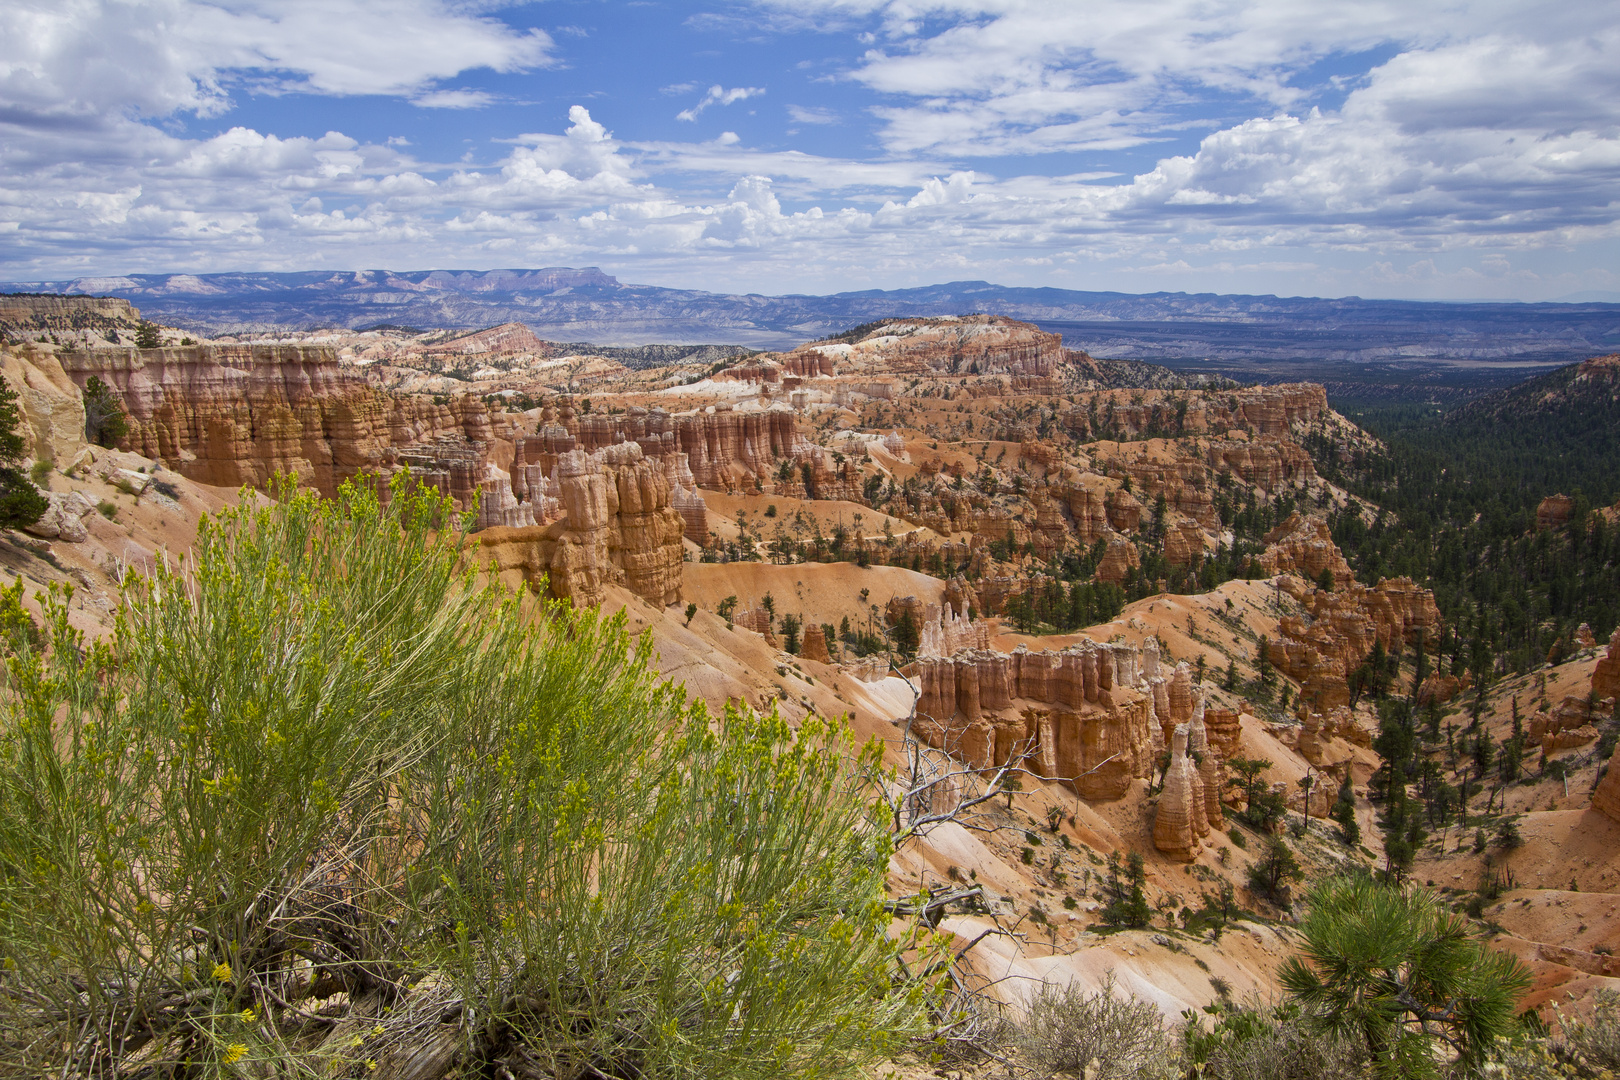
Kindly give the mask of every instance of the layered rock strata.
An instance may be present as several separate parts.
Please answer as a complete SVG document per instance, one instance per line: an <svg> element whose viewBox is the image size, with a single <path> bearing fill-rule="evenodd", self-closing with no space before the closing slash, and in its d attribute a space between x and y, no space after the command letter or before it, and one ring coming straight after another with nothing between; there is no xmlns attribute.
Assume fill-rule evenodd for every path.
<svg viewBox="0 0 1620 1080"><path fill-rule="evenodd" d="M1619 710L1616 703L1620 703L1620 627L1617 627L1609 643L1606 655L1600 659L1592 674L1591 697L1596 700L1607 701L1611 716ZM1614 821L1620 822L1620 747L1616 748L1610 759L1603 777L1593 795L1591 807Z"/></svg>
<svg viewBox="0 0 1620 1080"><path fill-rule="evenodd" d="M999 316L979 315L975 316L889 320L854 342L809 343L782 358L789 370L826 370L821 365L831 362L839 373L878 372L886 374L928 376L1009 376L1040 380L1045 388L1065 358L1060 335L1044 332L1031 324Z"/></svg>
<svg viewBox="0 0 1620 1080"><path fill-rule="evenodd" d="M1295 573L1313 582L1320 578L1324 570L1330 572L1336 585L1347 585L1354 580L1353 571L1333 540L1327 522L1319 517L1305 517L1296 511L1263 538L1267 547L1257 559L1268 574Z"/></svg>
<svg viewBox="0 0 1620 1080"><path fill-rule="evenodd" d="M1226 788L1225 757L1210 738L1206 724L1206 711L1200 687L1194 682L1190 667L1183 661L1169 677L1153 684L1155 702L1165 740L1171 751L1155 813L1154 838L1156 847L1174 859L1192 861L1204 837L1225 826L1221 800ZM1221 715L1219 730L1223 740L1228 737L1228 728L1237 726L1235 713L1230 720Z"/></svg>
<svg viewBox="0 0 1620 1080"><path fill-rule="evenodd" d="M1134 780L1150 777L1157 748L1167 745L1165 730L1184 723L1194 732L1207 765L1194 765L1190 798L1197 803L1191 819L1202 836L1221 811L1210 812L1206 777L1219 798L1221 757L1208 740L1202 722L1201 700L1178 692L1173 702L1168 690L1172 679L1161 673L1157 645L1151 639L1141 647L1087 642L1056 652L1031 652L1022 646L1010 653L965 648L949 657L922 657L904 670L919 686L915 729L929 744L948 750L976 769L989 769L1027 755L1026 767L1041 777L1064 783L1086 799L1109 800L1124 797Z"/></svg>
<svg viewBox="0 0 1620 1080"><path fill-rule="evenodd" d="M1170 760L1165 772L1164 785L1155 810L1153 838L1156 849L1174 859L1191 863L1195 858L1200 845L1194 817L1202 808L1201 798L1194 792L1199 776L1188 753L1190 737L1189 725L1182 723L1173 728Z"/></svg>
<svg viewBox="0 0 1620 1080"><path fill-rule="evenodd" d="M1465 687L1465 681L1455 676L1436 674L1428 675L1419 687L1416 696L1416 704L1425 705L1431 703L1442 704L1456 698Z"/></svg>
<svg viewBox="0 0 1620 1080"><path fill-rule="evenodd" d="M804 627L803 638L800 649L800 654L804 659L823 663L831 663L826 636L821 626L813 624Z"/></svg>
<svg viewBox="0 0 1620 1080"><path fill-rule="evenodd" d="M1241 734L1241 722L1239 714L1236 710L1205 706L1204 715L1204 722L1208 738L1223 762L1230 760L1236 750Z"/></svg>
<svg viewBox="0 0 1620 1080"><path fill-rule="evenodd" d="M683 520L670 503L670 489L661 467L644 456L633 442L591 453L573 449L562 455L557 463L558 497L564 516L549 525L517 528L494 527L480 535L481 552L493 557L499 570L517 570L532 586L546 580L550 594L581 607L601 604L607 584L621 585L657 606L665 606L678 600L681 582Z"/></svg>
<svg viewBox="0 0 1620 1080"><path fill-rule="evenodd" d="M153 349L109 348L65 352L59 357L65 372L81 389L95 375L121 395L130 427L122 447L162 461L191 480L217 486L262 485L277 473L297 473L301 480L330 496L344 479L383 466L386 450L449 434L485 444L513 438L516 418L493 415L480 399L463 396L440 405L427 398L394 396L370 386L358 373L340 366L334 351L325 347L290 345L219 345Z"/></svg>
<svg viewBox="0 0 1620 1080"><path fill-rule="evenodd" d="M1420 587L1408 578L1382 579L1371 588L1355 583L1331 591L1316 589L1305 596L1307 616L1286 616L1279 621L1279 639L1270 643L1268 659L1301 685L1301 699L1318 712L1349 704L1348 676L1372 653L1375 644L1381 644L1387 653L1399 653L1421 634L1433 641L1442 622L1431 591Z"/></svg>
<svg viewBox="0 0 1620 1080"><path fill-rule="evenodd" d="M1226 828L1221 800L1226 786L1225 757L1219 754L1209 737L1205 722L1206 712L1201 699L1196 706L1189 730L1189 751L1194 757L1202 791L1205 821L1209 830L1214 831Z"/></svg>
<svg viewBox="0 0 1620 1080"><path fill-rule="evenodd" d="M22 422L18 432L25 439L25 453L38 461L51 461L60 469L67 469L79 460L86 448L85 430L86 418L81 389L67 374L53 350L26 344L14 349L0 350L0 372L17 395Z"/></svg>
<svg viewBox="0 0 1620 1080"><path fill-rule="evenodd" d="M735 490L740 480L766 477L776 472L776 463L809 447L797 430L792 410L780 408L758 412L741 412L719 405L714 412L671 414L659 409L630 408L625 414L577 414L572 398L566 395L543 407L538 433L520 440L514 459L548 469L557 455L573 449L596 450L628 442L637 444L646 456L662 460L677 453L686 455L684 468L693 479L693 485L718 490Z"/></svg>
<svg viewBox="0 0 1620 1080"><path fill-rule="evenodd" d="M1302 707L1298 714L1300 725L1296 736L1295 747L1306 760L1316 767L1327 767L1340 764L1328 757L1329 740L1340 739L1360 747L1371 747L1371 733L1357 721L1349 707L1337 706L1323 713Z"/></svg>
<svg viewBox="0 0 1620 1080"><path fill-rule="evenodd" d="M1124 795L1133 779L1149 776L1157 726L1149 684L1157 675L1158 654L1129 647L1087 643L1057 652L967 650L948 658L921 658L905 670L918 683L917 730L930 744L948 750L975 768L988 769L1030 752L1029 768L1045 777L1062 781L1088 799L1115 799Z"/></svg>
<svg viewBox="0 0 1620 1080"><path fill-rule="evenodd" d="M780 644L773 631L774 617L771 613L762 607L755 607L735 613L733 620L734 625L759 633L772 649L780 648Z"/></svg>
<svg viewBox="0 0 1620 1080"><path fill-rule="evenodd" d="M1568 695L1551 711L1536 710L1529 718L1526 731L1532 741L1538 741L1545 754L1572 748L1597 740L1599 734L1597 724L1614 717L1620 696L1620 628L1616 628L1604 656L1600 657L1592 672L1589 692L1584 695Z"/></svg>
<svg viewBox="0 0 1620 1080"><path fill-rule="evenodd" d="M1573 517L1574 501L1571 497L1561 494L1555 494L1544 498L1538 505L1536 513L1536 524L1538 530L1554 529L1566 524Z"/></svg>
<svg viewBox="0 0 1620 1080"><path fill-rule="evenodd" d="M520 471L509 477L489 459L490 444L472 442L453 435L437 437L430 442L385 451L375 479L383 504L390 502L395 473L404 470L413 482L433 487L450 497L458 510L473 511L472 532L494 527L516 528L546 524L563 513L555 477L545 479Z"/></svg>
<svg viewBox="0 0 1620 1080"><path fill-rule="evenodd" d="M125 299L110 297L68 296L29 294L0 294L0 332L55 331L94 329L133 329L141 320L141 313Z"/></svg>
<svg viewBox="0 0 1620 1080"><path fill-rule="evenodd" d="M926 605L923 610L918 655L922 657L937 658L950 656L965 649L989 649L989 628L987 623L972 619L966 614L956 615L950 602L946 602L942 606Z"/></svg>

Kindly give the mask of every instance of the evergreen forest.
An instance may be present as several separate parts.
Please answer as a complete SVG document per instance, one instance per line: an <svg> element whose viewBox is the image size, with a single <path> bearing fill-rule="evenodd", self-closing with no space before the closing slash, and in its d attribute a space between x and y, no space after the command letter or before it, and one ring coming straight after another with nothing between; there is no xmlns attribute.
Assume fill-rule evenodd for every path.
<svg viewBox="0 0 1620 1080"><path fill-rule="evenodd" d="M1620 386L1613 380L1577 379L1575 365L1443 412L1432 405L1336 402L1335 407L1379 439L1383 445L1346 454L1322 435L1306 440L1319 471L1359 500L1331 517L1333 536L1362 581L1406 575L1432 590L1453 632L1439 648L1459 668L1471 652L1489 653L1499 672L1523 672L1566 646L1583 621L1603 640L1620 621L1620 498ZM1567 524L1537 529L1537 508L1547 495L1570 495L1574 505Z"/></svg>

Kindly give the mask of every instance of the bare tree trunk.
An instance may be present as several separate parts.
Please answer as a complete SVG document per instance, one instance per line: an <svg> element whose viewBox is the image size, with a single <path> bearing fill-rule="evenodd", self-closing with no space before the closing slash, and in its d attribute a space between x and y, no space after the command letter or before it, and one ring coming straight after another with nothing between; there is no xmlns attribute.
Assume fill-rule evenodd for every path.
<svg viewBox="0 0 1620 1080"><path fill-rule="evenodd" d="M419 1036L387 1053L378 1063L375 1080L439 1080L449 1072L464 1045L464 1036L459 1024L439 1024L423 1032Z"/></svg>

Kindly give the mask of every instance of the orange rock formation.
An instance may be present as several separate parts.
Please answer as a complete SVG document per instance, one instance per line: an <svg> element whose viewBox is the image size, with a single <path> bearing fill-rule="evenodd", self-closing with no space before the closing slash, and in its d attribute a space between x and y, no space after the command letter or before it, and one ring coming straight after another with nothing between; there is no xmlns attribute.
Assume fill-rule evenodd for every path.
<svg viewBox="0 0 1620 1080"><path fill-rule="evenodd" d="M1536 522L1538 530L1557 528L1567 523L1573 515L1574 499L1561 493L1545 497L1537 507Z"/></svg>
<svg viewBox="0 0 1620 1080"><path fill-rule="evenodd" d="M1604 699L1613 698L1620 700L1620 627L1617 627L1608 644L1606 654L1598 662L1593 671L1591 690L1593 698L1600 701Z"/></svg>
<svg viewBox="0 0 1620 1080"><path fill-rule="evenodd" d="M1199 779L1195 766L1188 753L1190 733L1188 724L1182 723L1174 728L1171 745L1171 759L1166 771L1164 785L1155 812L1153 839L1156 848L1174 859L1189 862L1195 859L1199 845L1196 816L1202 809L1201 793L1195 792Z"/></svg>
<svg viewBox="0 0 1620 1080"><path fill-rule="evenodd" d="M681 582L683 520L670 503L670 488L660 466L644 457L634 443L611 447L592 455L579 450L567 451L558 461L559 498L566 514L551 525L522 528L494 528L480 534L481 554L494 558L499 570L516 570L534 587L546 579L551 595L571 601L576 607L600 604L606 584L620 584L656 605L665 606L678 600Z"/></svg>
<svg viewBox="0 0 1620 1080"><path fill-rule="evenodd" d="M800 654L804 659L825 663L831 663L825 634L820 625L812 624L804 628L803 639L800 649Z"/></svg>
<svg viewBox="0 0 1620 1080"><path fill-rule="evenodd" d="M1353 583L1353 571L1332 539L1327 522L1319 517L1305 517L1296 511L1263 537L1267 547L1258 560L1269 574L1295 573L1315 582L1325 570L1331 570L1336 585Z"/></svg>
<svg viewBox="0 0 1620 1080"><path fill-rule="evenodd" d="M1158 649L1086 643L1055 652L1032 652L1022 647L1009 654L979 649L961 651L950 658L921 658L905 670L919 685L916 731L930 744L950 751L977 769L991 768L1027 751L1033 755L1027 767L1042 776L1062 781L1087 799L1117 799L1125 794L1133 779L1149 776L1158 730L1152 688L1158 676Z"/></svg>
<svg viewBox="0 0 1620 1080"><path fill-rule="evenodd" d="M158 458L191 480L218 486L262 485L275 474L293 472L327 496L359 471L381 467L388 447L407 446L445 433L484 443L513 437L512 421L491 414L481 400L465 395L440 406L425 398L393 396L368 385L358 373L340 366L331 348L293 345L219 345L153 349L107 348L61 353L62 367L81 388L96 375L121 395L130 423L124 446L148 457Z"/></svg>

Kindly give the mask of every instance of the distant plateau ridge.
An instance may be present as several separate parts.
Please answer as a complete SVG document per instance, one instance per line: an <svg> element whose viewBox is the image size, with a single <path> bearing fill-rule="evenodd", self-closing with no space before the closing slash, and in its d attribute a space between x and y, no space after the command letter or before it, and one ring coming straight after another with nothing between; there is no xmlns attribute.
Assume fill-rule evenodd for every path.
<svg viewBox="0 0 1620 1080"><path fill-rule="evenodd" d="M1328 382L1416 383L1474 388L1512 382L1546 368L1620 350L1620 303L1467 303L1175 293L1135 294L1002 286L980 281L961 281L909 289L846 292L823 296L728 294L623 283L597 268L557 268L475 271L338 271L148 274L0 284L4 291L115 296L129 299L154 321L207 333L395 325L429 328L479 328L510 321L524 322L541 338L602 344L719 343L779 350L871 320L895 316L991 313L1026 320L1063 335L1065 345L1102 357L1147 360L1173 367L1264 379L1312 377Z"/></svg>

